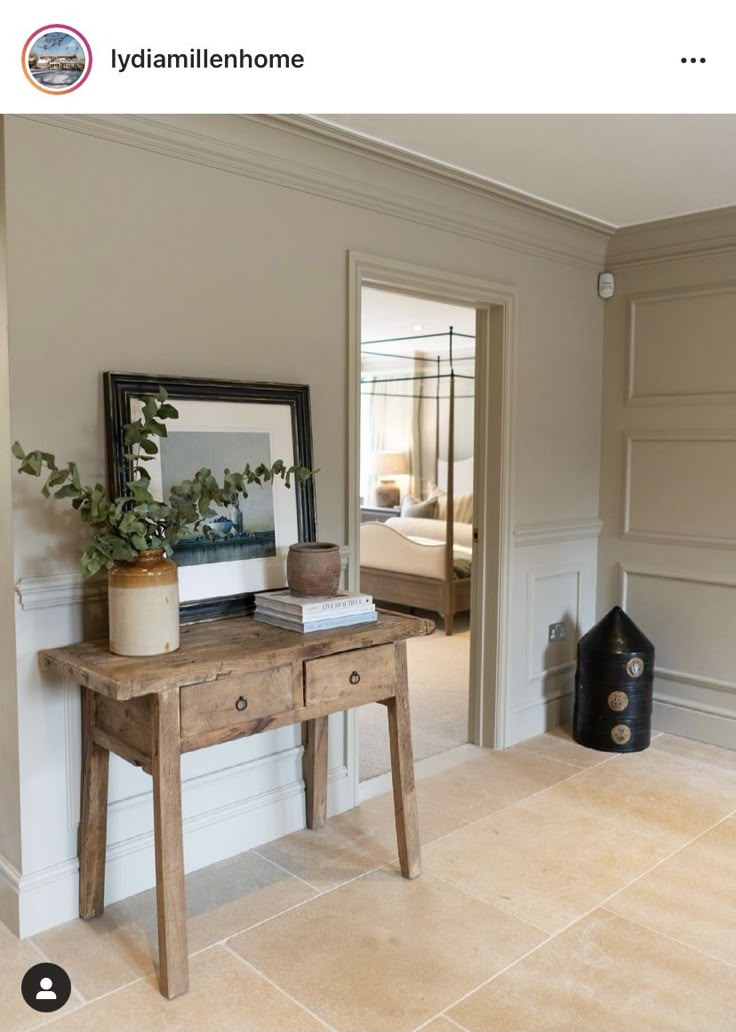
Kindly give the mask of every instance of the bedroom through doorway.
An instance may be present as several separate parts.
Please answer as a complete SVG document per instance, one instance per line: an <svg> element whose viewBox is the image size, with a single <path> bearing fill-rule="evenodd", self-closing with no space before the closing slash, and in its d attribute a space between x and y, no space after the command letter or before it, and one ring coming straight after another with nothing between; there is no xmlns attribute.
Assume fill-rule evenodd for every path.
<svg viewBox="0 0 736 1032"><path fill-rule="evenodd" d="M437 626L433 635L406 643L415 762L447 752L468 742L475 412L476 309L371 287L361 288L360 393L360 587L382 607L429 616ZM358 710L359 780L364 783L391 770L383 707L365 707Z"/></svg>

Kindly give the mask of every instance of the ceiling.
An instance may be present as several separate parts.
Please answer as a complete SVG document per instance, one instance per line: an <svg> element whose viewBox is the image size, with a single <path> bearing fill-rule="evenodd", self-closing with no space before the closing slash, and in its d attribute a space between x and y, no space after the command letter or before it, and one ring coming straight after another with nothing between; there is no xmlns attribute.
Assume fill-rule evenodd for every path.
<svg viewBox="0 0 736 1032"><path fill-rule="evenodd" d="M361 338L365 349L366 343L387 338L414 337L418 335L439 334L443 336L419 340L397 341L368 347L368 349L399 354L403 353L412 354L419 348L428 353L446 352L447 348L447 336L450 325L455 332L475 336L475 310L467 307L445 304L406 295L401 293L364 287L362 294L361 311ZM459 338L454 345L459 349L474 351L474 343Z"/></svg>
<svg viewBox="0 0 736 1032"><path fill-rule="evenodd" d="M315 118L434 160L617 227L624 226L736 204L736 115L528 115L324 114Z"/></svg>

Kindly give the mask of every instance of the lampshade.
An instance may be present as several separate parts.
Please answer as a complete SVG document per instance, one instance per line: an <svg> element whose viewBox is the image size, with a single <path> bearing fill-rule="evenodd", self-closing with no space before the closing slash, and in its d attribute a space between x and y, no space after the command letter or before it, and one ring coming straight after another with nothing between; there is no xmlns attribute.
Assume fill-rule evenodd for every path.
<svg viewBox="0 0 736 1032"><path fill-rule="evenodd" d="M379 451L374 453L372 465L374 474L378 476L400 475L409 473L409 468L408 457L406 452Z"/></svg>

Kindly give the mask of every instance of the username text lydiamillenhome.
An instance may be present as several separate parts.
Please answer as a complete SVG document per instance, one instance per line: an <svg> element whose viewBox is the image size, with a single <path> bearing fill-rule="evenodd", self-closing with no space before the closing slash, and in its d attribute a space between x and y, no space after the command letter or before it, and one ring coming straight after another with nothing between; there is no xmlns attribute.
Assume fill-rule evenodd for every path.
<svg viewBox="0 0 736 1032"><path fill-rule="evenodd" d="M298 53L251 53L242 49L232 52L224 52L212 51L207 48L193 48L187 51L172 53L156 52L147 47L136 51L121 53L112 48L111 57L112 68L121 73L131 70L166 69L254 69L258 70L279 69L300 69L304 67L305 57Z"/></svg>

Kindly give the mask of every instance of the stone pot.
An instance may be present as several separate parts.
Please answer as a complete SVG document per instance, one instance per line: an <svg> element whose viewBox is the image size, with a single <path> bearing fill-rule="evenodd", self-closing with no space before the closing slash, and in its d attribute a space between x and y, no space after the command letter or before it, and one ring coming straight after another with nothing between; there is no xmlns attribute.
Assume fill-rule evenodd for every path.
<svg viewBox="0 0 736 1032"><path fill-rule="evenodd" d="M110 652L127 656L150 656L172 652L179 648L179 612L178 569L175 563L165 557L162 549L143 550L133 562L117 562L109 571L108 578Z"/></svg>
<svg viewBox="0 0 736 1032"><path fill-rule="evenodd" d="M339 586L341 567L339 548L337 544L315 542L290 545L287 560L287 583L292 594L307 596L329 596L337 594Z"/></svg>

